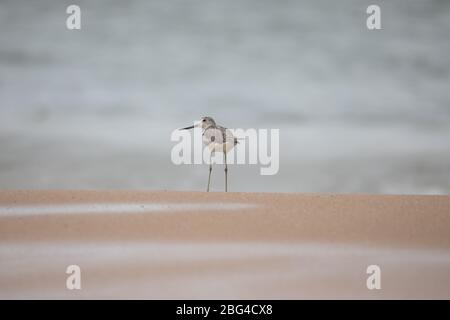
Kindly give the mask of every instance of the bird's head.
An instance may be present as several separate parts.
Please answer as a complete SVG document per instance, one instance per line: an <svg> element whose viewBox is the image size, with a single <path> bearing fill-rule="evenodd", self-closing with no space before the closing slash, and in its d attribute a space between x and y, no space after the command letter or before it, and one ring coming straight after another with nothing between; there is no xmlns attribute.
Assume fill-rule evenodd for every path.
<svg viewBox="0 0 450 320"><path fill-rule="evenodd" d="M195 128L200 128L205 129L211 126L215 126L216 124L212 117L202 117L200 120L196 121L195 121L193 126L189 126L184 128L179 129L182 130L187 130Z"/></svg>

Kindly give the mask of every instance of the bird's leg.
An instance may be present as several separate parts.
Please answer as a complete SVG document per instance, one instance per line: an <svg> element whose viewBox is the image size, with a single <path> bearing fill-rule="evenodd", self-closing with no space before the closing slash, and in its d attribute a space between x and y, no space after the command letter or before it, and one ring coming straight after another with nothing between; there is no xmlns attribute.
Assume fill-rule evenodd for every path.
<svg viewBox="0 0 450 320"><path fill-rule="evenodd" d="M226 149L224 152L225 166L225 170L224 168L225 174L225 192L227 192L227 174L228 170L227 165L227 158Z"/></svg>
<svg viewBox="0 0 450 320"><path fill-rule="evenodd" d="M223 138L222 142L223 150L222 150L224 154L225 170L224 168L225 174L225 192L227 192L227 174L228 170L227 165L227 153L226 142L227 144L226 135L226 130L223 130L222 133L222 138Z"/></svg>
<svg viewBox="0 0 450 320"><path fill-rule="evenodd" d="M212 169L212 154L213 152L210 153L210 158L209 173L208 179L207 190L205 191L209 192L210 186L210 181Z"/></svg>
<svg viewBox="0 0 450 320"><path fill-rule="evenodd" d="M223 155L225 159L225 192L229 191L228 190L228 171L227 156L227 152L226 147L223 147ZM225 146L225 142L223 145Z"/></svg>

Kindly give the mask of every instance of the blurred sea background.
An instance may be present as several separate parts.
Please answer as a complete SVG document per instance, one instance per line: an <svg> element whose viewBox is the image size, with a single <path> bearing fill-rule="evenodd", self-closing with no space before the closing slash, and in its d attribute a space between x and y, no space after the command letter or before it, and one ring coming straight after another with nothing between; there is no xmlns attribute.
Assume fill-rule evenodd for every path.
<svg viewBox="0 0 450 320"><path fill-rule="evenodd" d="M280 128L280 170L276 176L260 176L258 165L231 165L229 171L229 190L233 191L422 194L450 194L450 1L439 0L351 1L250 0L92 1L2 0L0 4L0 189L106 189L205 190L208 165L174 165L169 156L175 143L170 141L172 131L206 115L214 117L220 124L232 128ZM382 30L371 31L366 28L366 7L371 4L381 5ZM71 3L81 6L81 30L68 31L66 9ZM212 190L223 191L223 168L217 165L213 170Z"/></svg>

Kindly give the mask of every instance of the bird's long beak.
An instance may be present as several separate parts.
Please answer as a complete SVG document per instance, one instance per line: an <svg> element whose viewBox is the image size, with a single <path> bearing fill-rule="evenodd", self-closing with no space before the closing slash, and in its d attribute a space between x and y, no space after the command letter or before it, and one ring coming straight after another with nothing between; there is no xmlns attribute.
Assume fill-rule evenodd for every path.
<svg viewBox="0 0 450 320"><path fill-rule="evenodd" d="M195 128L194 127L194 125L190 126L183 128L178 129L180 130L187 130Z"/></svg>

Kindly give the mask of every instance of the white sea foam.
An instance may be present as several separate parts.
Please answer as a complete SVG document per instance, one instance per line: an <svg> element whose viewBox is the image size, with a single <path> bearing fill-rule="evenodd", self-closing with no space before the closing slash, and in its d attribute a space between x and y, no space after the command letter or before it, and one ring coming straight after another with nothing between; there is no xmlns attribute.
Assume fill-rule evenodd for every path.
<svg viewBox="0 0 450 320"><path fill-rule="evenodd" d="M239 203L146 203L94 203L72 204L44 205L38 205L0 206L0 217L19 216L55 215L64 214L115 214L126 213L130 214L135 213L177 212L184 211L206 211L229 210L236 210L254 207L254 205Z"/></svg>

